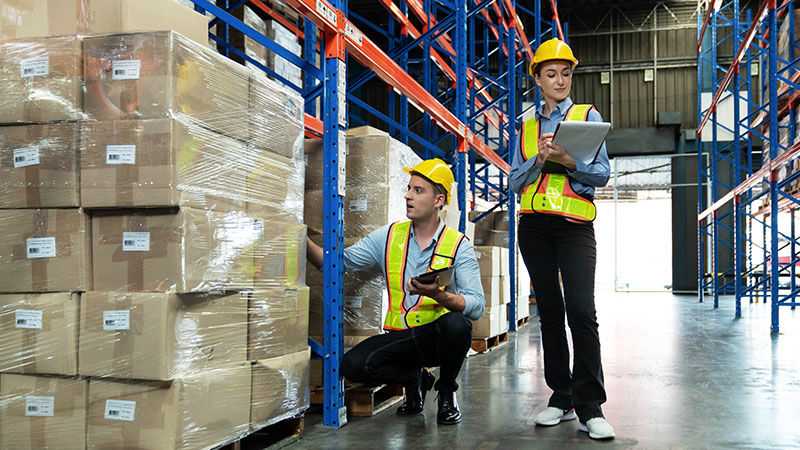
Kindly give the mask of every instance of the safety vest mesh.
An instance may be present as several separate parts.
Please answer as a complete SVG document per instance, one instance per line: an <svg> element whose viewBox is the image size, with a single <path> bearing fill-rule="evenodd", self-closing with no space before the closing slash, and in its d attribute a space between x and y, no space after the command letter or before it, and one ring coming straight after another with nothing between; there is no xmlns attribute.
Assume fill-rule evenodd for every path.
<svg viewBox="0 0 800 450"><path fill-rule="evenodd" d="M596 208L593 202L575 193L572 189L567 175L562 173L554 173L548 172L547 164L536 180L525 188L520 199L520 213L540 213L558 215L574 221L590 222L596 218ZM541 132L539 121L534 117L524 122L523 129L523 144L522 153L525 160L535 158L538 154L538 142ZM566 114L565 121L586 121L593 105L573 105Z"/></svg>
<svg viewBox="0 0 800 450"><path fill-rule="evenodd" d="M406 293L404 287L407 254L411 228L411 221L401 221L391 225L388 233L386 249L386 270L385 274L389 293L389 302L384 329L389 330L401 330L431 323L449 311L434 300L428 297L420 296L416 304L407 310L404 304ZM464 237L463 234L445 225L440 234L427 271L445 268L453 265L458 248Z"/></svg>

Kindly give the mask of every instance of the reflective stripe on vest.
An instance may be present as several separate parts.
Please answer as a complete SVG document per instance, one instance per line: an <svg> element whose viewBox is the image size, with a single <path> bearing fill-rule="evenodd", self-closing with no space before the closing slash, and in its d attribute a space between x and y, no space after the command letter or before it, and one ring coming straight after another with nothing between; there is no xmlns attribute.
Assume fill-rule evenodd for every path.
<svg viewBox="0 0 800 450"><path fill-rule="evenodd" d="M386 319L384 325L384 330L400 330L431 323L449 311L431 298L420 296L416 304L406 310L404 303L406 294L405 289L405 278L406 262L411 226L411 221L395 222L390 227L387 239L386 256L386 277L389 294L389 302ZM459 246L465 235L445 225L439 235L437 244L428 267L428 271L449 267L453 264Z"/></svg>
<svg viewBox="0 0 800 450"><path fill-rule="evenodd" d="M524 189L520 199L520 213L542 213L562 216L568 219L583 222L592 222L596 216L596 208L593 202L575 193L572 189L567 175L552 173L540 173L536 180ZM523 144L522 155L525 160L536 157L538 153L538 142L541 132L538 120L534 117L526 121L523 126ZM573 105L568 111L565 117L564 121L586 121L593 105Z"/></svg>

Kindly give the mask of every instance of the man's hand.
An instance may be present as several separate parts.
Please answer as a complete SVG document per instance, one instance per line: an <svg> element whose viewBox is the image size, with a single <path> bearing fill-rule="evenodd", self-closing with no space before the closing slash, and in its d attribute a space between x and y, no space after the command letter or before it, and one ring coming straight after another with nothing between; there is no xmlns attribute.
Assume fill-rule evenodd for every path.
<svg viewBox="0 0 800 450"><path fill-rule="evenodd" d="M443 291L439 287L439 276L437 275L433 282L429 284L423 284L413 278L408 280L407 287L408 292L412 295L420 295L431 298L438 301Z"/></svg>

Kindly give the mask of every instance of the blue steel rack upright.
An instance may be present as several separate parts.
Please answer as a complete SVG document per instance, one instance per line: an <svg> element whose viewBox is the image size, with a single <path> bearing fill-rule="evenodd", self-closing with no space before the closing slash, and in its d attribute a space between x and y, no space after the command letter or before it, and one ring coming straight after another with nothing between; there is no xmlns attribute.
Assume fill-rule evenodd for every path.
<svg viewBox="0 0 800 450"><path fill-rule="evenodd" d="M797 258L794 211L800 203L795 185L800 176L800 170L792 170L800 150L800 143L796 142L795 109L800 93L798 59L800 48L794 32L794 6L792 1L786 0L779 6L775 0L763 0L748 30L742 28L751 22L749 11L743 23L738 0L707 9L704 19L698 18L698 139L711 133L710 142L698 146L698 237L699 301L703 301L706 291L710 291L717 309L720 294L735 294L735 317L742 317L741 300L748 297L751 303L769 297L771 306L771 333L779 333L779 312L782 306L797 307L800 291L795 282ZM788 59L779 55L778 40L779 24L787 20L788 38ZM719 49L733 39L733 62L727 70L718 63ZM718 109L724 97L733 97L732 123L726 125L720 118ZM764 140L764 155L761 168L756 170L753 158L753 136ZM732 268L720 270L720 251L723 247L732 250ZM713 100L703 110L702 93L705 84L710 84ZM779 214L791 210L789 232L779 226ZM727 182L719 167L722 161L732 165L732 182ZM752 68L761 66L759 91L752 81ZM718 133L723 130L732 135L731 142L722 143ZM780 274L789 274L788 290L780 286ZM754 228L762 230L763 242L757 242ZM720 30L732 29L727 37L719 38ZM791 255L781 260L780 252L789 249ZM782 129L789 145L780 144ZM791 119L787 127L779 122L787 116ZM722 209L731 201L733 205L728 213ZM708 185L709 196L704 195L703 183ZM705 273L708 260L712 263L710 273ZM710 65L711 74L704 77L704 71ZM722 238L723 231L731 235L731 239ZM756 101L756 94L760 94L761 102Z"/></svg>

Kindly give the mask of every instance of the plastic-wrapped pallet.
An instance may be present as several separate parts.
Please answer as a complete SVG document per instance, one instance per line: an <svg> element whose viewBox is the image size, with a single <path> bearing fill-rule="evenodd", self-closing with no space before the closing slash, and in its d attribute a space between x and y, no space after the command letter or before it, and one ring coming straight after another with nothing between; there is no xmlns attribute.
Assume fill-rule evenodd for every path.
<svg viewBox="0 0 800 450"><path fill-rule="evenodd" d="M277 21L269 19L266 23L266 35L291 53L299 57L302 56L302 47L299 42L296 35ZM266 50L267 67L271 69L281 76L297 86L302 86L302 72L300 68L270 50Z"/></svg>
<svg viewBox="0 0 800 450"><path fill-rule="evenodd" d="M310 402L309 383L310 349L306 348L302 351L255 362L253 367L251 412L250 419L252 431L296 415L308 409Z"/></svg>
<svg viewBox="0 0 800 450"><path fill-rule="evenodd" d="M229 30L229 41L232 46L257 62L263 66L267 66L267 49L253 39L232 27ZM248 6L244 6L235 10L232 15L262 35L267 35L267 27L264 20ZM257 68L253 64L234 52L230 52L232 59L249 67Z"/></svg>

